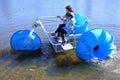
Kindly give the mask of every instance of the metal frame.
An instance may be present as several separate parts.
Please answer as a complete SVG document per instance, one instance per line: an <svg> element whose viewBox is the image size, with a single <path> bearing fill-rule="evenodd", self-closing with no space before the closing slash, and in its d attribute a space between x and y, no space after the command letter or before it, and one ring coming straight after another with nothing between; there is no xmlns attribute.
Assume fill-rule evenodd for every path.
<svg viewBox="0 0 120 80"><path fill-rule="evenodd" d="M45 27L42 23L40 19L36 20L35 24L36 24L41 27L48 39L50 43L53 47L56 53L57 52L62 52L66 51L67 50L71 50L75 49L76 42L77 38L76 40L77 36L80 36L82 34L71 34L67 36L70 40L71 39L73 40L70 42L64 43L64 44L56 41L55 43L54 38L54 37L49 34L52 32L48 32L45 28ZM66 49L66 50L63 48L65 46L68 45L68 47L72 47L70 49Z"/></svg>

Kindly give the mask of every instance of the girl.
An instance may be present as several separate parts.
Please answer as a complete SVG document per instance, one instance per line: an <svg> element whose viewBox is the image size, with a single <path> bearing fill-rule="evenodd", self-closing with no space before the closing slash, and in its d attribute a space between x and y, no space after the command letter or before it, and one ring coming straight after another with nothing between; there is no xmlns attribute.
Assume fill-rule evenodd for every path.
<svg viewBox="0 0 120 80"><path fill-rule="evenodd" d="M70 12L67 12L66 15L66 19L64 20L64 24L60 24L56 31L54 32L58 34L57 37L61 36L63 44L65 42L66 42L64 37L64 33L65 34L69 33L68 34L74 33L74 29L75 23L76 22L74 16L74 14Z"/></svg>

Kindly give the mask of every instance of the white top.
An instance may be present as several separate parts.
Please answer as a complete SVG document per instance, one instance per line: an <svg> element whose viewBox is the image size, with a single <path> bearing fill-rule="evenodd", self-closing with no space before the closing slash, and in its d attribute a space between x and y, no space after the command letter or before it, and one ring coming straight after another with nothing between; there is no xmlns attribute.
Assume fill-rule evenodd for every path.
<svg viewBox="0 0 120 80"><path fill-rule="evenodd" d="M74 29L75 23L76 22L75 18L70 18L72 19L66 19L64 23L67 25L64 27L63 28L66 32L70 34L74 33Z"/></svg>

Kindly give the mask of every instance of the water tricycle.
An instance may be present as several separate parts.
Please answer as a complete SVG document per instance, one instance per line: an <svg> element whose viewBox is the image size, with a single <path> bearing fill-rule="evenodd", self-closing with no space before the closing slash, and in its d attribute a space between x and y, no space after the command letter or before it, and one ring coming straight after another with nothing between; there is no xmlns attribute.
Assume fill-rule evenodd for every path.
<svg viewBox="0 0 120 80"><path fill-rule="evenodd" d="M114 44L114 38L112 34L107 30L102 28L96 28L89 30L88 29L88 22L87 18L80 16L82 15L76 14L75 15L75 19L78 21L76 22L77 28L75 28L78 35L78 32L82 33L82 34L79 38L77 42L75 47L76 55L79 58L85 61L88 61L94 59L103 60L107 58L112 58L112 51L117 48L116 47ZM32 30L20 30L14 33L11 38L10 40L10 44L12 49L18 51L24 51L37 50L42 47L40 46L42 45L40 37L34 32L34 30L37 26L41 26L43 30L46 34L48 38L48 39L51 43L52 44L54 45L52 46L60 46L64 47L65 46L60 43L55 43L55 44L53 43L51 38L45 29L43 24L42 24L41 20L39 20L37 19L34 24ZM67 44L69 43L66 43L67 47L69 47L71 46ZM80 26L85 25L82 27ZM56 50L56 47L55 48Z"/></svg>

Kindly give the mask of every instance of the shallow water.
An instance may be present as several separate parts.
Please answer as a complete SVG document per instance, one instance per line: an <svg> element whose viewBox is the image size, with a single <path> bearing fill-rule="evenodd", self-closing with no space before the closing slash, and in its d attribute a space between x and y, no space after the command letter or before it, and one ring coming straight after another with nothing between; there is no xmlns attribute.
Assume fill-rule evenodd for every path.
<svg viewBox="0 0 120 80"><path fill-rule="evenodd" d="M0 0L0 52L0 80L9 80L7 79L14 80L119 80L119 76L120 72L119 73L120 67L119 63L120 61L120 48L119 47L120 43L119 35L120 26L119 28L120 22L119 24L120 18L120 14L119 16L120 11L118 8L120 4L119 0L113 1L115 0L99 0L101 1L93 0L73 0L75 1L69 0L60 1L56 0L26 0L28 1L22 0ZM88 17L91 21L89 28L100 27L102 27L108 30L114 35L115 39L115 45L117 46L117 50L113 51L113 54L114 58L106 61L102 61L98 63L88 63L82 62L76 65L72 64L66 67L57 66L56 60L56 56L52 54L55 53L49 44L49 43L46 37L40 28L36 29L35 32L39 35L42 40L43 45L41 51L33 52L30 53L42 54L40 55L26 55L25 53L17 52L12 51L10 45L10 39L13 33L19 30L24 29L31 29L31 27L36 18L40 17L41 16L51 16L64 15L65 11L65 6L69 4L71 4L77 13L81 13L81 15L84 15ZM75 54L75 51L69 51L64 53L66 53L72 54ZM54 27L52 26L47 28L50 30L53 29Z"/></svg>

